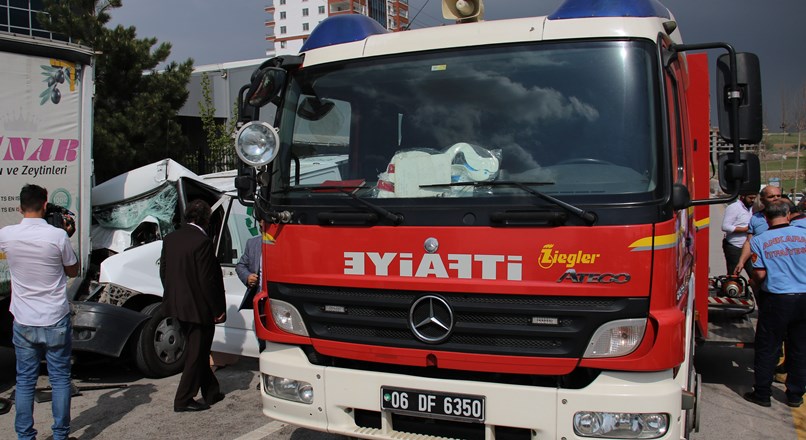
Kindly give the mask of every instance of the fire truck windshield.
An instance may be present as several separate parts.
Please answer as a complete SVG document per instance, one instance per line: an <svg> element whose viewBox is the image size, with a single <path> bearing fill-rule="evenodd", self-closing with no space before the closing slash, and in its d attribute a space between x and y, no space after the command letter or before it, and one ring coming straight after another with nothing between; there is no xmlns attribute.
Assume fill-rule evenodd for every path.
<svg viewBox="0 0 806 440"><path fill-rule="evenodd" d="M540 192L575 203L606 203L610 200L641 202L659 199L663 186L657 56L652 41L606 41L549 42L466 48L354 60L304 68L294 73L283 104L279 128L282 147L278 162L280 180L273 190L283 192L291 204L295 198L333 197L342 191L325 190L334 185L348 187L365 199L407 199L398 203L415 203L412 199L440 198L496 200L531 197L515 185L483 185L494 181L541 182ZM286 191L290 186L311 187L312 191ZM472 183L467 185L450 185L459 182Z"/></svg>

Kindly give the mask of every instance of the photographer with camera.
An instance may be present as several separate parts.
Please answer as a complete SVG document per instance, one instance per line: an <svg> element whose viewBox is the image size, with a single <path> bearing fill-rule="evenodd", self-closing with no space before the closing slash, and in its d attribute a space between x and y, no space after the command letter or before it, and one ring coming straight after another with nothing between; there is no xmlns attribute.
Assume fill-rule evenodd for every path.
<svg viewBox="0 0 806 440"><path fill-rule="evenodd" d="M57 219L55 228L45 219L48 205L46 189L36 185L24 185L20 192L20 210L24 219L18 224L0 228L0 252L5 253L11 276L11 302L10 311L13 316L13 342L15 349L17 371L15 397L16 410L15 429L19 439L34 439L37 435L33 418L34 395L41 361L46 360L50 384L52 388L53 440L67 440L70 429L71 375L71 315L66 289L68 277L75 277L79 271L79 262L70 242L66 228L68 222Z"/></svg>

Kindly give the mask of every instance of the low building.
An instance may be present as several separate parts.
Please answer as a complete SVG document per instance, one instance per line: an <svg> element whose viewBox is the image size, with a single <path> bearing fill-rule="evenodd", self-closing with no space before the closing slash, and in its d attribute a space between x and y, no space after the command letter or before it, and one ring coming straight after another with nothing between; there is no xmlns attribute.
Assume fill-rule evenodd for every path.
<svg viewBox="0 0 806 440"><path fill-rule="evenodd" d="M187 101L178 113L178 121L189 140L191 145L198 147L198 154L196 158L188 158L183 164L201 174L222 171L233 168L235 163L235 154L233 150L223 157L210 153L206 136L201 117L201 107L205 102L202 80L206 74L210 81L210 103L215 109L214 117L217 123L223 124L237 117L236 103L240 92L244 87L249 85L252 74L266 59L256 59L204 65L195 67L192 73L187 87L189 94ZM264 111L259 118L273 123L274 112L268 112Z"/></svg>

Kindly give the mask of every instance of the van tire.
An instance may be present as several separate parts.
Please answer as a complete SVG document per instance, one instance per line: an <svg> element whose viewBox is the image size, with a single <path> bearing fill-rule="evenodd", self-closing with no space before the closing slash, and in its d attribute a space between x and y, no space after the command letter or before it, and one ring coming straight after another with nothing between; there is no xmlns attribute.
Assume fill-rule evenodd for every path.
<svg viewBox="0 0 806 440"><path fill-rule="evenodd" d="M137 367L146 377L157 378L171 376L182 371L186 354L185 347L185 339L180 327L179 321L173 317L165 317L163 310L162 303L158 302L146 306L141 312L151 317L145 322L136 338L134 346L134 359Z"/></svg>

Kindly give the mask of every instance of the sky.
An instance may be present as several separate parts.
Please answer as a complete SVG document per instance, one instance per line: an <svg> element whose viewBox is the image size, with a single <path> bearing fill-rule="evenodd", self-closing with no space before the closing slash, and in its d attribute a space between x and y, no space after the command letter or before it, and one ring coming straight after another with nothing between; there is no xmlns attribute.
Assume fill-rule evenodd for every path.
<svg viewBox="0 0 806 440"><path fill-rule="evenodd" d="M765 124L771 132L780 132L782 119L789 124L787 131L792 133L798 97L801 108L806 105L806 60L804 25L806 14L806 0L660 0L673 13L685 43L727 42L738 52L754 52L759 56L762 72L762 88ZM264 23L267 17L264 11L266 0L124 0L121 8L111 10L111 25L135 26L139 38L155 37L161 42L170 42L173 49L168 61L183 61L190 57L199 65L264 58L266 48ZM488 20L545 15L552 13L563 0L486 0L484 19ZM440 0L409 0L409 17L414 19L412 28L437 26L451 22L442 18Z"/></svg>

